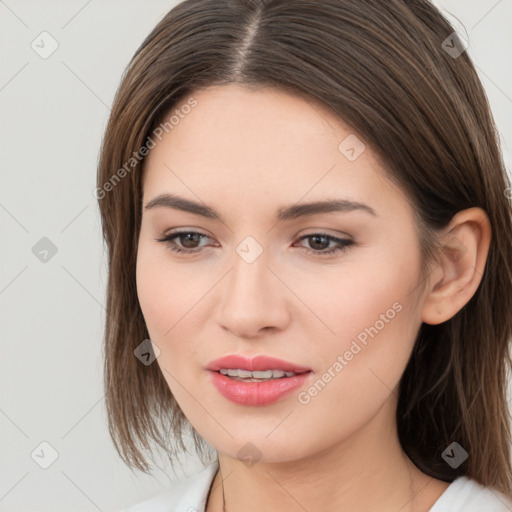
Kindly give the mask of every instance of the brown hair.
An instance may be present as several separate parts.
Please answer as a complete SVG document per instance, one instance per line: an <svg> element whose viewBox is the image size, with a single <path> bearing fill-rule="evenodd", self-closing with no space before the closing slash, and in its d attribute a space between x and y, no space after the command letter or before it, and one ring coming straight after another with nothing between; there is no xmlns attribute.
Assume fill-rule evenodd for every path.
<svg viewBox="0 0 512 512"><path fill-rule="evenodd" d="M323 0L186 0L171 10L146 38L130 62L117 92L101 150L96 193L98 197L109 264L105 342L105 387L110 432L118 452L128 465L148 472L144 451L151 455L151 440L164 449L171 460L183 450L182 429L191 427L173 397L156 363L145 367L134 355L134 348L149 337L137 298L135 272L141 213L143 155L151 135L166 114L195 91L213 85L236 83L257 87L271 86L322 102L348 123L386 164L386 168L411 200L420 221L423 263L431 260L433 233L447 225L457 211L476 206L486 210L493 234L482 282L473 297L453 318L439 325L422 324L410 359L400 383L397 416L399 438L404 451L425 474L447 481L464 474L484 485L511 493L510 426L506 386L511 360L509 350L512 322L511 264L512 248L511 207L506 195L510 184L500 152L497 132L483 88L467 53L451 54L446 47L463 49L450 24L428 0ZM455 440L470 454L463 464L454 469L442 459L442 452ZM195 447L202 457L203 441L192 426ZM168 444L174 436L177 448Z"/></svg>

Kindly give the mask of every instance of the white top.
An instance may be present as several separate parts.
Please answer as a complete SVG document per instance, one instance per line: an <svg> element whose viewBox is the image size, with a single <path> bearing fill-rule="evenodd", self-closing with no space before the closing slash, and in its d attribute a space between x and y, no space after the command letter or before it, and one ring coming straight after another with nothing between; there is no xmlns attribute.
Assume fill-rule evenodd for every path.
<svg viewBox="0 0 512 512"><path fill-rule="evenodd" d="M166 492L122 511L124 512L204 512L207 495L218 468L218 462L216 461L207 466L202 470L194 475L173 485L172 489ZM512 501L508 500L506 496L492 489L482 486L475 481L463 476L455 479L436 502L429 512L512 512Z"/></svg>

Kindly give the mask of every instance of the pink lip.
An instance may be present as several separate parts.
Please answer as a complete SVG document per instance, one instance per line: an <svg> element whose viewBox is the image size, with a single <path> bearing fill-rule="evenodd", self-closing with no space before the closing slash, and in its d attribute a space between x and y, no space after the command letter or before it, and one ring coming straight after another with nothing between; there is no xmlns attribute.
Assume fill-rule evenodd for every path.
<svg viewBox="0 0 512 512"><path fill-rule="evenodd" d="M268 405L278 400L304 384L312 373L310 369L293 363L262 355L250 359L237 355L231 355L213 361L207 366L213 383L217 389L224 397L233 402L242 405L257 406ZM291 377L285 377L264 382L245 382L232 379L218 372L221 368L232 369L244 369L249 371L280 370L301 374Z"/></svg>
<svg viewBox="0 0 512 512"><path fill-rule="evenodd" d="M230 369L242 369L250 371L279 370L298 373L312 370L310 368L304 367L297 364L268 356L262 355L256 356L250 359L237 354L232 354L212 361L207 365L206 370L217 371L223 368Z"/></svg>
<svg viewBox="0 0 512 512"><path fill-rule="evenodd" d="M312 373L307 372L291 377L285 377L265 382L245 382L234 380L215 371L211 371L210 373L213 384L222 395L229 400L240 405L259 406L267 405L275 402L297 388L303 385Z"/></svg>

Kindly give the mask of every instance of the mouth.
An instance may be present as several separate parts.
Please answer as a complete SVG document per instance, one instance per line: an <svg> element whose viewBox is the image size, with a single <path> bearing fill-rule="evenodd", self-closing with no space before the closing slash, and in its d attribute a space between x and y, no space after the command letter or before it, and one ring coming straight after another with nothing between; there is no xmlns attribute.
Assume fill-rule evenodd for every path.
<svg viewBox="0 0 512 512"><path fill-rule="evenodd" d="M206 367L210 372L212 382L218 391L227 399L239 405L250 406L264 406L277 402L308 382L312 369L292 362L265 355L260 355L252 357L247 357L240 354L231 354L210 362Z"/></svg>
<svg viewBox="0 0 512 512"><path fill-rule="evenodd" d="M230 354L210 362L206 367L207 370L219 372L230 377L249 378L263 379L288 377L290 373L294 374L298 374L312 370L310 368L288 361L265 355L260 355L252 357L247 357L240 354Z"/></svg>
<svg viewBox="0 0 512 512"><path fill-rule="evenodd" d="M217 372L233 380L245 382L262 382L293 377L301 374L310 372L312 370L307 370L296 372L277 369L276 370L272 369L255 371L251 371L243 369L220 368Z"/></svg>
<svg viewBox="0 0 512 512"><path fill-rule="evenodd" d="M230 401L238 405L249 406L267 406L287 397L294 391L307 384L312 374L311 370L296 372L291 372L280 370L262 370L250 371L241 369L222 368L216 371L210 371L211 381L220 394Z"/></svg>

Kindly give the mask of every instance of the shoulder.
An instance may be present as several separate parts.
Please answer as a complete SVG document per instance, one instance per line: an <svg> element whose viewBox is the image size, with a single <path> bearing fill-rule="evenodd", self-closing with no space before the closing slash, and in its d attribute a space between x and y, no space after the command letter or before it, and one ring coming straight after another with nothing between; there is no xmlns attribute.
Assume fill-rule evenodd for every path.
<svg viewBox="0 0 512 512"><path fill-rule="evenodd" d="M121 512L203 512L207 495L218 468L218 462L214 462L205 467L203 470L185 479L175 483L171 489L166 492L144 501L133 505Z"/></svg>
<svg viewBox="0 0 512 512"><path fill-rule="evenodd" d="M430 510L432 512L512 512L512 503L511 498L490 487L485 487L473 480L463 476L454 480Z"/></svg>

